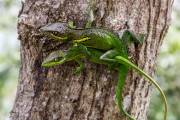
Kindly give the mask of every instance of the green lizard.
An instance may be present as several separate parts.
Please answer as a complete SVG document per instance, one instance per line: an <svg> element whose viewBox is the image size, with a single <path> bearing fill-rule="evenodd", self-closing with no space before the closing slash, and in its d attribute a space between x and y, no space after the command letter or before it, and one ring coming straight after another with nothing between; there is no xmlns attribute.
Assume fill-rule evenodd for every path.
<svg viewBox="0 0 180 120"><path fill-rule="evenodd" d="M116 63L122 63L118 65L121 71L116 91L116 96L118 105L121 111L126 115L132 120L136 120L128 114L123 108L122 102L123 98L122 97L122 93L129 67L131 67L135 69L142 74L147 78L157 87L160 92L165 103L165 113L164 120L166 120L167 112L167 104L165 96L163 92L157 83L149 76L135 65L128 60L128 51L127 47L126 42L128 41L130 40L142 42L142 40L138 39L133 33L127 30L124 33L121 40L116 34L115 34L111 31L106 30L104 29L96 28L80 29L76 29L72 28L66 23L55 23L48 25L41 28L40 30L45 33L52 38L60 41L67 42L71 42L76 45L78 46L80 45L84 45L86 49L85 51L81 49L84 53L80 52L78 52L82 54L75 53L73 59L68 59L71 58L66 56L72 53L73 49L69 49L71 50L66 53L66 55L62 56L59 53L58 55L64 58L52 62L52 59L46 60L43 62L43 66L48 66L60 64L64 63L65 61L76 60L80 65L80 69L83 66L79 59L81 59L86 56L90 58L92 61L97 63L104 64L112 65ZM101 51L106 51L101 53L100 54L99 52L97 56L88 56L94 52ZM55 57L56 59L59 57ZM126 41L123 40L128 40L125 42Z"/></svg>

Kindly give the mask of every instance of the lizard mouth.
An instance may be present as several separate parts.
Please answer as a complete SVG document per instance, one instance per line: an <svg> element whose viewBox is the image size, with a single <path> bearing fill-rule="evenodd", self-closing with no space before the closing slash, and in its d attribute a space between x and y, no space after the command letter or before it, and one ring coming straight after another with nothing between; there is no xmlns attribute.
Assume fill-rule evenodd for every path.
<svg viewBox="0 0 180 120"><path fill-rule="evenodd" d="M55 36L59 37L61 35L57 32L52 31L54 32L51 31L43 31L44 34L50 36L54 37Z"/></svg>
<svg viewBox="0 0 180 120"><path fill-rule="evenodd" d="M68 37L64 35L59 33L60 32L52 31L43 31L43 35L44 34L47 36L56 40L66 40L67 38Z"/></svg>

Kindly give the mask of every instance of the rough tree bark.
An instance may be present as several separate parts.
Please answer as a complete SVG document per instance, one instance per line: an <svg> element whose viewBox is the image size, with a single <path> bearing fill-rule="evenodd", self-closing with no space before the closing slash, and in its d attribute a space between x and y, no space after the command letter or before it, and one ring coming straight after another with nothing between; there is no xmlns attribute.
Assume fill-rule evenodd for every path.
<svg viewBox="0 0 180 120"><path fill-rule="evenodd" d="M151 75L154 73L155 62L159 48L167 31L169 24L171 11L173 0L26 0L19 15L18 30L19 37L21 44L21 62L20 76L15 103L11 115L11 119L16 120L96 120L125 120L124 116L119 113L117 106L114 101L115 95L115 87L117 83L117 73L108 71L105 66L93 64L86 62L86 70L79 76L73 75L73 70L77 65L74 63L68 63L64 65L54 67L49 69L41 67L42 60L52 51L51 49L59 44L43 36L38 30L41 26L51 22L74 20L80 26L86 22L90 13L93 13L96 26L100 27L103 26L118 31L129 28L130 29L137 33L146 33L147 35L146 39L143 45L130 44L129 49L130 53L135 63L141 68ZM126 87L124 90L124 103L128 111L139 120L146 120L150 97L151 85L145 81L143 77L132 71L130 71L126 82ZM65 48L65 46L60 46L61 50Z"/></svg>

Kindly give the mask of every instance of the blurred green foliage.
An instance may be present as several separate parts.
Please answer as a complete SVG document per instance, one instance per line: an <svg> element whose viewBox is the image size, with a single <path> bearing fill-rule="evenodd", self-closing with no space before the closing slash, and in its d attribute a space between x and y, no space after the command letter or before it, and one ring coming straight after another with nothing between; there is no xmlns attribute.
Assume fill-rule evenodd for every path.
<svg viewBox="0 0 180 120"><path fill-rule="evenodd" d="M20 4L18 1L14 0L0 0L0 13L1 17L0 22L0 120L8 120L9 113L12 108L15 97L17 84L19 71L19 64L20 66L19 59L19 42L17 39L16 24L18 11Z"/></svg>
<svg viewBox="0 0 180 120"><path fill-rule="evenodd" d="M165 93L167 97L169 108L168 120L180 120L180 21L180 1L175 1L174 6L171 24L170 28L163 44L161 48L161 52L159 55L158 61L157 64L157 78L158 82L165 92ZM154 90L154 93L151 100L152 103L150 107L151 112L150 117L151 120L162 120L163 114L162 107L163 105L159 95Z"/></svg>
<svg viewBox="0 0 180 120"><path fill-rule="evenodd" d="M1 16L0 23L0 120L8 120L9 112L12 108L15 97L15 94L17 85L19 68L20 64L19 59L19 42L17 39L17 32L16 27L17 17L18 11L20 8L20 1L14 0L0 0L0 12ZM169 109L168 120L180 120L180 79L180 33L180 9L180 5L174 7L173 14L173 18L172 23L165 41L161 49L161 52L158 59L157 66L157 74L156 78L161 86L165 92L167 96L169 105ZM163 105L159 95L155 90L151 100L149 120L162 120L163 114ZM178 0L175 0L176 4Z"/></svg>

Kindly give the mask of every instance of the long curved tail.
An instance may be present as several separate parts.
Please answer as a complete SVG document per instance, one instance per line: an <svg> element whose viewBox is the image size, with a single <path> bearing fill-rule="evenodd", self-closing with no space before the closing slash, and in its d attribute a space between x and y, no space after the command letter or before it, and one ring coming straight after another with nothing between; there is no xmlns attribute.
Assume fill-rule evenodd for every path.
<svg viewBox="0 0 180 120"><path fill-rule="evenodd" d="M154 79L147 74L142 70L139 68L134 64L128 60L120 56L116 56L115 58L117 61L118 62L124 65L126 65L131 67L136 70L141 74L147 78L152 84L156 86L156 87L159 91L161 95L164 102L164 120L167 120L167 114L168 110L167 105L168 107L166 97L163 91Z"/></svg>

